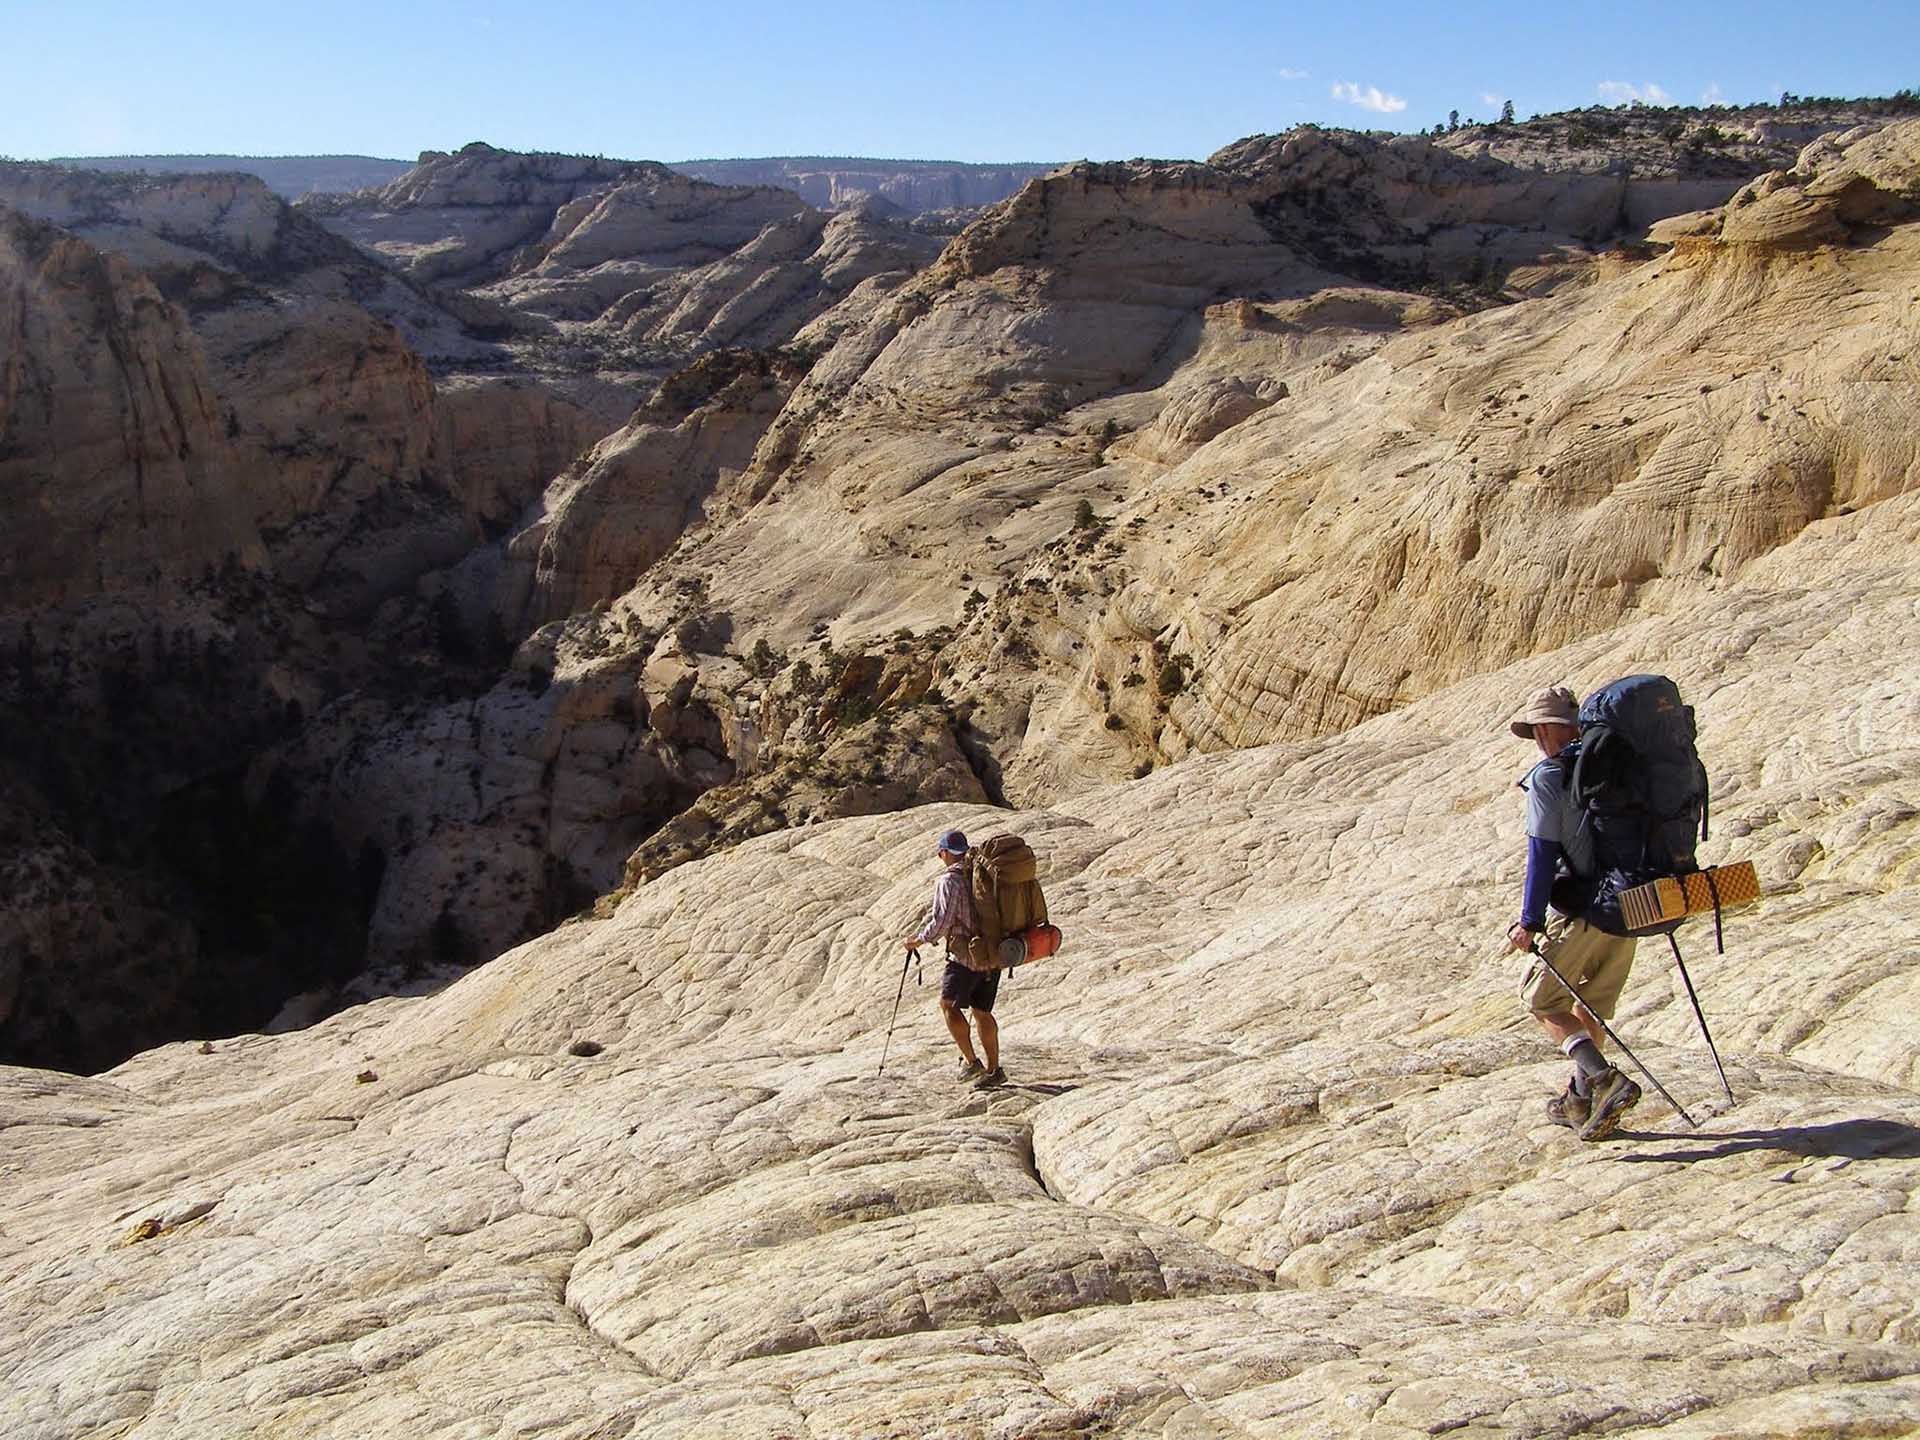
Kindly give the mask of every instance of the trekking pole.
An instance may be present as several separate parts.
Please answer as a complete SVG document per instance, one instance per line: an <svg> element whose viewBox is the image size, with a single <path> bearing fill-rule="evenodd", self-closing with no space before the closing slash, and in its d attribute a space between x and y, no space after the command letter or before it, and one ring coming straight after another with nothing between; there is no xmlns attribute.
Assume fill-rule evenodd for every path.
<svg viewBox="0 0 1920 1440"><path fill-rule="evenodd" d="M1670 931L1667 936L1675 961L1683 980L1701 1030L1715 1064L1730 1104L1736 1102L1691 980L1673 935Z"/></svg>
<svg viewBox="0 0 1920 1440"><path fill-rule="evenodd" d="M1699 1129L1699 1124L1645 1066L1611 1027L1605 1019L1592 1010L1587 1009L1609 1039L1641 1073L1655 1089L1692 1128ZM1579 1004L1578 993L1557 968L1541 951L1536 940L1530 947L1530 951Z"/></svg>
<svg viewBox="0 0 1920 1440"><path fill-rule="evenodd" d="M904 986L909 966L920 960L917 949L910 947L904 960L896 1000L883 1049L883 1054L875 1077L883 1076L885 1063L904 991Z"/></svg>

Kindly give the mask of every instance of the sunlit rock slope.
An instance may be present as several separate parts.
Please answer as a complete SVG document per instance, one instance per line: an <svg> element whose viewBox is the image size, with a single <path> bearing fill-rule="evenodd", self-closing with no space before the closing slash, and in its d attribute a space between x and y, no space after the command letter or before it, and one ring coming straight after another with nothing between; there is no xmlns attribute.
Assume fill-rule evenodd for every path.
<svg viewBox="0 0 1920 1440"><path fill-rule="evenodd" d="M936 666L942 691L966 704L1015 797L1044 798L1184 755L1337 731L1474 673L1605 630L1631 616L1698 605L1811 523L1908 492L1920 474L1905 408L1914 399L1917 121L1836 135L1714 210L1662 220L1642 246L1576 244L1590 175L1537 175L1533 203L1572 205L1562 237L1515 227L1518 177L1412 140L1374 148L1312 132L1251 151L1243 167L1076 167L1038 183L983 220L811 366L740 476L720 474L703 523L615 607L657 627L686 606L680 580L698 573L707 605L754 621L737 639L791 651L822 625L837 646L958 623ZM1287 216L1324 172L1376 198L1346 211L1353 243L1391 254L1394 234L1428 236L1397 268L1447 268L1445 235L1485 229L1508 264L1559 276L1534 298L1490 306L1468 286L1361 283L1330 270L1346 240L1305 253ZM1394 200L1415 174L1449 182L1419 197L1425 220Z"/></svg>
<svg viewBox="0 0 1920 1440"><path fill-rule="evenodd" d="M685 1436L1500 1435L1823 1436L1903 1433L1920 1413L1920 1055L1908 1030L1920 940L1914 621L1920 610L1920 506L1907 494L1820 519L1685 608L1643 609L1570 644L1452 684L1341 734L1198 758L1026 813L962 805L785 830L667 873L604 919L566 926L427 998L382 1000L296 1034L167 1046L94 1078L0 1071L5 1133L0 1426L19 1436ZM1665 949L1643 944L1618 1025L1699 1124L1649 1095L1616 1139L1584 1146L1541 1114L1564 1065L1516 1013L1514 959L1497 953L1522 855L1515 778L1530 756L1502 724L1518 693L1650 667L1671 671L1697 706L1716 799L1710 856L1754 859L1769 897L1728 920L1724 957L1698 924L1681 932L1736 1098L1726 1102ZM1032 838L1068 948L1002 988L1005 1091L957 1090L929 989L909 982L883 1077L901 934L929 890L929 834L950 824Z"/></svg>

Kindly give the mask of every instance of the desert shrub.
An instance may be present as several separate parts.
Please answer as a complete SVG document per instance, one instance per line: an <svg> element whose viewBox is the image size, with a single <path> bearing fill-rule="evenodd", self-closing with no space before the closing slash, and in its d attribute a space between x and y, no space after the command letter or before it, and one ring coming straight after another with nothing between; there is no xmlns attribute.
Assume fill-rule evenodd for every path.
<svg viewBox="0 0 1920 1440"><path fill-rule="evenodd" d="M839 723L846 726L853 726L864 722L875 714L876 706L874 700L866 695L853 694L842 697L831 713Z"/></svg>

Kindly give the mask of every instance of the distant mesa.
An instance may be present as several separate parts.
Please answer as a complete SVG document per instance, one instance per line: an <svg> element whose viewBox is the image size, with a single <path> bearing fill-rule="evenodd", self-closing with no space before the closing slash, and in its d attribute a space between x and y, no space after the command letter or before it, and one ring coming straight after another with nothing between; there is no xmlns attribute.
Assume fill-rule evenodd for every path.
<svg viewBox="0 0 1920 1440"><path fill-rule="evenodd" d="M822 209L848 208L870 198L885 201L907 216L949 210L975 210L1012 196L1028 181L1056 167L1045 163L996 164L841 157L771 157L755 159L688 160L668 167L691 177L729 186L771 186L793 191L809 204ZM384 187L417 167L459 156L505 153L484 141L472 141L453 151L424 150L416 161L360 156L131 155L58 158L52 163L79 168L161 174L244 173L255 175L289 201L316 194L341 194Z"/></svg>
<svg viewBox="0 0 1920 1440"><path fill-rule="evenodd" d="M1011 197L1026 183L1058 167L1053 163L984 164L937 161L902 161L839 157L779 157L758 159L676 161L671 167L699 179L726 185L774 186L794 191L811 205L826 209L842 208L869 196L883 199L915 216L932 211L981 208Z"/></svg>
<svg viewBox="0 0 1920 1440"><path fill-rule="evenodd" d="M256 175L284 199L293 200L309 194L343 192L385 185L413 168L410 161L351 155L265 157L234 155L131 155L121 156L55 158L55 165L120 172L145 172L155 174L241 173Z"/></svg>

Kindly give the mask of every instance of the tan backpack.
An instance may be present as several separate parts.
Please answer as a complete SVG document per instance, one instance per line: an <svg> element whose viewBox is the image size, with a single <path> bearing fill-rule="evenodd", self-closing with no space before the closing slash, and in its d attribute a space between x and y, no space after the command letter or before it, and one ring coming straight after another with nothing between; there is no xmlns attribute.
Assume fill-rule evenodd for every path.
<svg viewBox="0 0 1920 1440"><path fill-rule="evenodd" d="M973 847L964 863L978 934L969 941L965 963L977 972L1004 969L1057 953L1061 933L1049 923L1046 901L1037 877L1037 859L1031 847L1017 836L999 834Z"/></svg>

